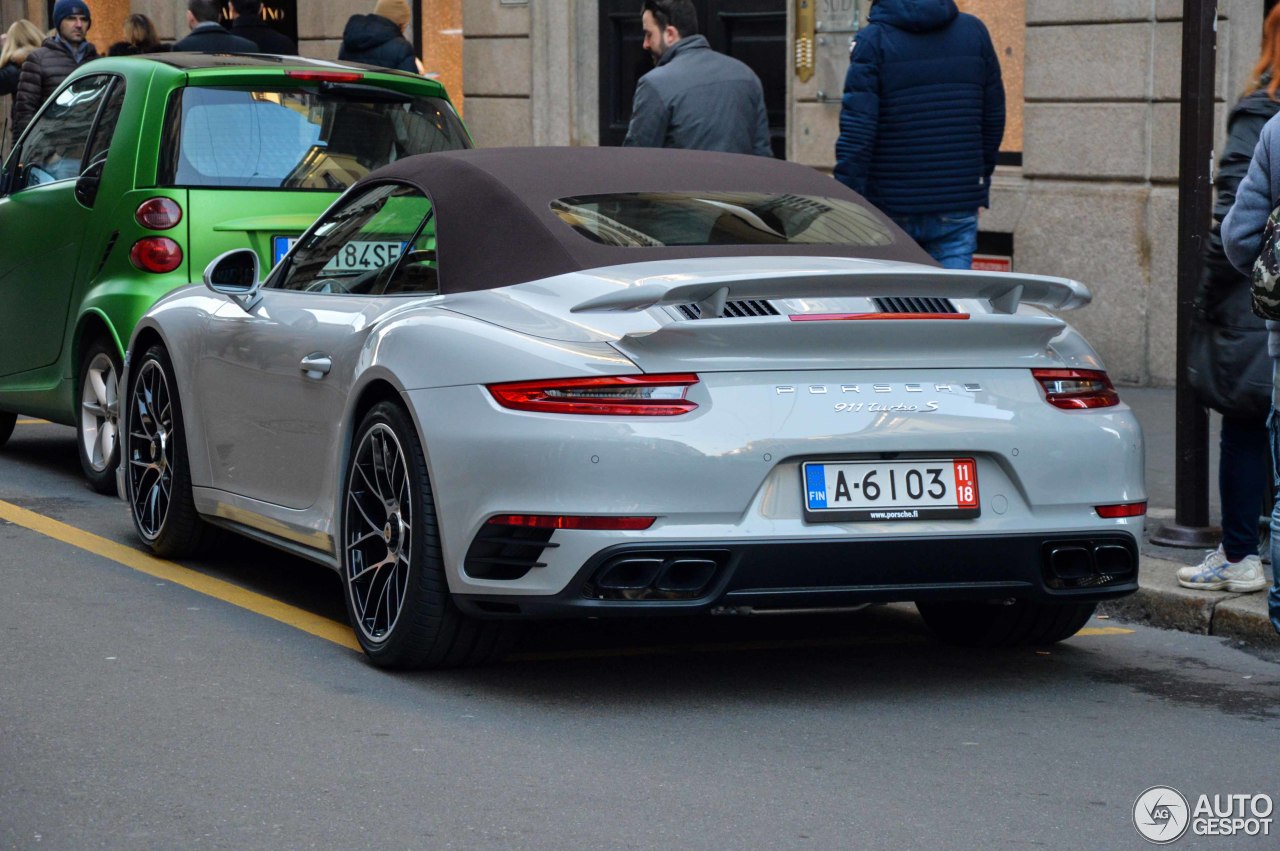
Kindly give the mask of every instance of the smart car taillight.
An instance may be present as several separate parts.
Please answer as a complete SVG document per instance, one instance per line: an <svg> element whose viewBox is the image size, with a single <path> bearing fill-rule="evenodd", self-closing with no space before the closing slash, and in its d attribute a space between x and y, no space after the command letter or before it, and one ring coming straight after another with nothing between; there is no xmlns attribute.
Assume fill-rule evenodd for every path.
<svg viewBox="0 0 1280 851"><path fill-rule="evenodd" d="M1118 405L1120 401L1119 397L1105 372L1097 370L1063 369L1032 369L1032 375L1039 383L1047 401L1056 407L1070 410L1108 407Z"/></svg>
<svg viewBox="0 0 1280 851"><path fill-rule="evenodd" d="M697 374L658 374L653 375L615 376L527 381L488 385L487 389L496 401L504 407L516 410L550 413L625 416L675 416L695 410L698 404L685 399L688 389L699 381Z"/></svg>
<svg viewBox="0 0 1280 851"><path fill-rule="evenodd" d="M146 237L135 242L130 251L130 261L140 270L156 273L165 273L173 271L181 265L183 256L180 246L172 239L165 237Z"/></svg>
<svg viewBox="0 0 1280 851"><path fill-rule="evenodd" d="M177 202L170 198L164 197L155 197L143 202L135 212L135 219L141 226L155 230L166 230L174 227L181 221L182 211Z"/></svg>
<svg viewBox="0 0 1280 851"><path fill-rule="evenodd" d="M550 529L605 530L639 531L650 528L657 518L650 516L605 516L583 515L498 515L488 519L487 524Z"/></svg>

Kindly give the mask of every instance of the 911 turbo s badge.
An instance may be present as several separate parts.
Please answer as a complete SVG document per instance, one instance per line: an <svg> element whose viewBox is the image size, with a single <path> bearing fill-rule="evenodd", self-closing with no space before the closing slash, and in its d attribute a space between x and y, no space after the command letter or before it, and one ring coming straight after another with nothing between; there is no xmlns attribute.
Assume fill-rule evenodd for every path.
<svg viewBox="0 0 1280 851"><path fill-rule="evenodd" d="M874 402L867 403L859 402L846 403L846 402L837 403L834 407L835 412L865 413L927 413L937 411L940 404L936 401L929 401L922 404L904 403Z"/></svg>

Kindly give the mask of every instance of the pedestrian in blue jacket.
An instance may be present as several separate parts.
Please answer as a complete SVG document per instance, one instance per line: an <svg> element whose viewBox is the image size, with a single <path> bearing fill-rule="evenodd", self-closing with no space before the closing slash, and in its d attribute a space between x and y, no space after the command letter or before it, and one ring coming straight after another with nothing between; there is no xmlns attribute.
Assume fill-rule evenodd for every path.
<svg viewBox="0 0 1280 851"><path fill-rule="evenodd" d="M1261 252L1263 233L1268 216L1280 201L1280 115L1276 115L1263 126L1246 175L1239 185L1234 203L1220 226L1223 248L1232 265L1245 274L1250 274L1254 263ZM1268 417L1273 483L1280 493L1280 410L1276 409L1280 396L1280 322L1267 320L1268 350L1273 360L1272 409ZM1271 537L1272 581L1268 596L1269 615L1273 628L1280 633L1280 500L1276 500L1270 520Z"/></svg>
<svg viewBox="0 0 1280 851"><path fill-rule="evenodd" d="M976 245L978 208L989 206L990 181L1005 126L1005 98L999 62L987 30L978 18L959 12L953 0L873 0L866 26L857 35L845 81L836 151L835 177L884 211L945 268L969 268Z"/></svg>

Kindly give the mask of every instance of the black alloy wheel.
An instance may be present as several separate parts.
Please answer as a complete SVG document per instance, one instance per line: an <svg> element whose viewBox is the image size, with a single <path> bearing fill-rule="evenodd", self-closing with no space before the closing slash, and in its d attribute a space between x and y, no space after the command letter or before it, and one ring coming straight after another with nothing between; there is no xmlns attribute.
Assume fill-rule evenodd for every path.
<svg viewBox="0 0 1280 851"><path fill-rule="evenodd" d="M126 415L126 494L136 531L156 554L170 558L190 556L204 549L213 537L213 531L196 512L192 493L185 434L172 364L164 348L154 344L145 353L130 376Z"/></svg>
<svg viewBox="0 0 1280 851"><path fill-rule="evenodd" d="M462 614L449 596L438 532L433 494L428 478L425 457L412 422L400 405L381 401L364 417L355 439L345 479L341 517L341 564L346 603L355 636L373 664L383 668L412 669L451 667L480 664L503 655L514 627L502 621L478 621Z"/></svg>

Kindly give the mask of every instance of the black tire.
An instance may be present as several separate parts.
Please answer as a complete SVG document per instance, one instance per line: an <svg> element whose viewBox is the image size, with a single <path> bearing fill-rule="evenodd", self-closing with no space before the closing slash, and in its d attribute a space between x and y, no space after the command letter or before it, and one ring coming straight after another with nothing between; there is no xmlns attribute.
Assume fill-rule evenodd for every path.
<svg viewBox="0 0 1280 851"><path fill-rule="evenodd" d="M197 513L193 500L185 432L172 364L164 348L153 344L131 370L123 421L127 431L125 437L126 495L136 531L153 552L167 558L182 558L198 554L212 542L215 532Z"/></svg>
<svg viewBox="0 0 1280 851"><path fill-rule="evenodd" d="M81 356L76 386L76 397L79 401L79 409L76 421L77 443L82 470L90 486L99 493L113 495L117 493L116 474L120 456L118 433L119 402L118 383L121 372L121 358L113 342L101 337L94 340L85 350Z"/></svg>
<svg viewBox="0 0 1280 851"><path fill-rule="evenodd" d="M0 447L4 447L14 430L17 418L16 414L0 411Z"/></svg>
<svg viewBox="0 0 1280 851"><path fill-rule="evenodd" d="M930 631L947 643L972 647L1006 647L1024 645L1047 645L1062 641L1076 634L1094 614L1096 603L1075 603L1055 604L1018 600L1009 605L980 602L917 602L916 606Z"/></svg>
<svg viewBox="0 0 1280 851"><path fill-rule="evenodd" d="M344 481L340 511L340 556L344 595L351 624L359 643L375 666L392 669L446 668L482 664L504 656L514 635L515 625L504 621L481 621L462 614L451 599L444 570L433 497L422 448L407 412L392 402L380 402L364 418L357 431Z"/></svg>

